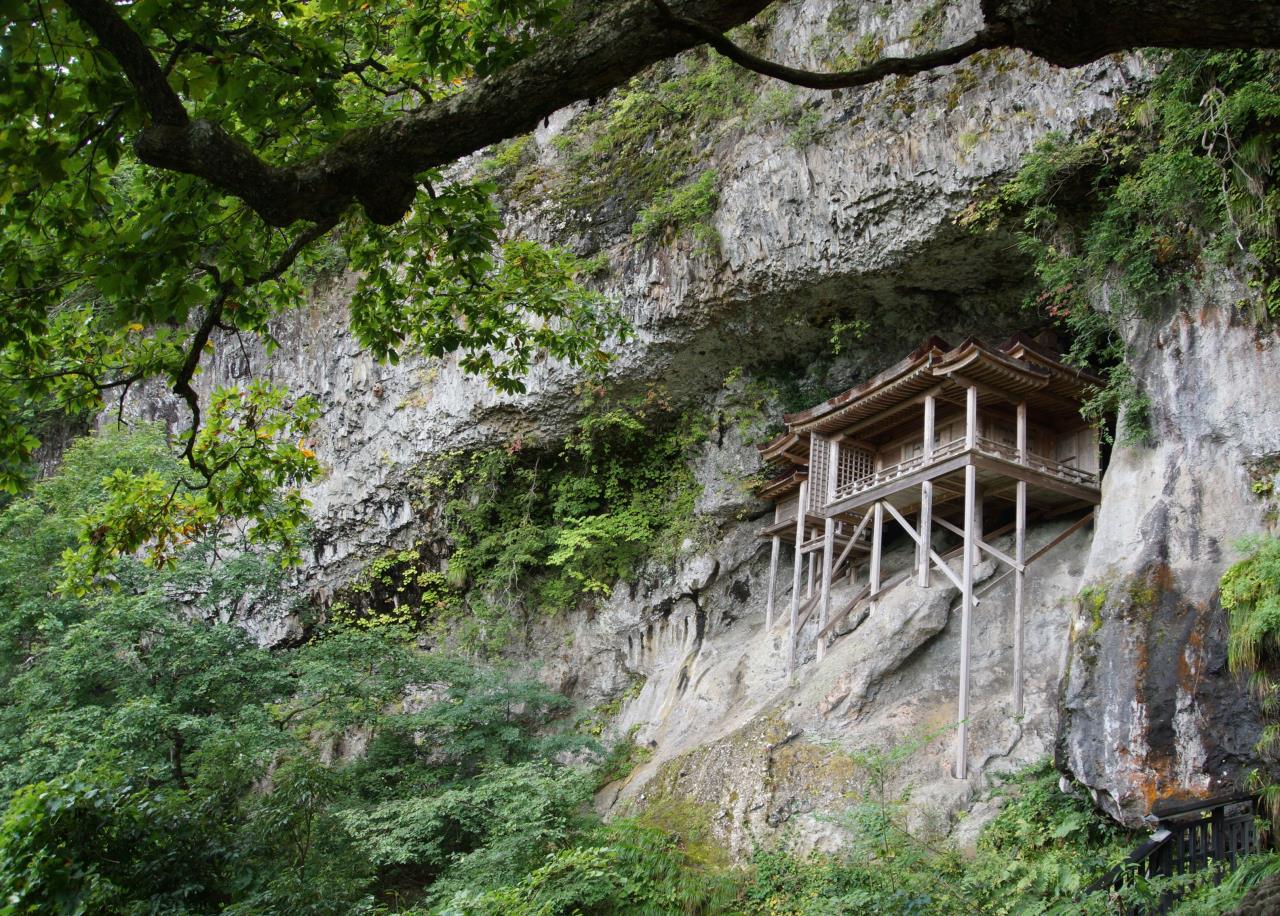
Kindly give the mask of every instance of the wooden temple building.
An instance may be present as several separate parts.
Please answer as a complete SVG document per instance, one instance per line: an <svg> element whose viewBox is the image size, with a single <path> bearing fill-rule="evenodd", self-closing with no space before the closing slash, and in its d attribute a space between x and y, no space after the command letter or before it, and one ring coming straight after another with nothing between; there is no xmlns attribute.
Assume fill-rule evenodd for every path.
<svg viewBox="0 0 1280 916"><path fill-rule="evenodd" d="M794 556L789 607L788 669L794 671L798 640L805 625L816 619L818 656L820 660L839 620L862 600L874 614L877 597L907 577L928 588L934 574L943 576L960 591L960 643L956 777L966 777L971 624L975 606L974 569L984 554L1006 565L1014 577L1012 706L1015 714L1022 712L1024 587L1027 514L1050 515L1091 507L1100 501L1098 433L1081 419L1080 403L1102 380L1062 363L1056 354L1021 335L996 348L971 339L954 348L932 337L897 364L857 386L807 410L785 416L786 431L759 449L774 475L756 492L775 503L773 520L760 533L772 543L765 626L774 627L778 569L784 543ZM913 568L886 582L881 563L887 521L897 524L916 545ZM859 566L866 567L868 580L852 603L835 616L831 612L831 586L843 574L854 580ZM933 548L934 534L942 529L958 540L959 571ZM984 535L984 518L1007 517L1011 509L1013 520L999 531ZM1013 533L1012 556L988 543L1005 530ZM1057 540L1084 524L1086 516Z"/></svg>

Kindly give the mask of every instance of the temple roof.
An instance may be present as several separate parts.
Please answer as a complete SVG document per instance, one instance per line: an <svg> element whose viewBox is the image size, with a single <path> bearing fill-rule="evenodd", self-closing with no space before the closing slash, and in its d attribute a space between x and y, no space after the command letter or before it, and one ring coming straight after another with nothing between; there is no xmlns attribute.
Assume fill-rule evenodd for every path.
<svg viewBox="0 0 1280 916"><path fill-rule="evenodd" d="M953 348L936 336L926 340L902 361L864 382L816 406L784 417L789 433L834 432L881 413L891 412L932 388L955 392L975 383L982 391L984 400L1027 401L1029 407L1042 417L1060 419L1078 416L1078 403L1088 395L1088 388L1104 384L1100 378L1062 363L1054 354L1020 334L999 347L992 347L972 338Z"/></svg>
<svg viewBox="0 0 1280 916"><path fill-rule="evenodd" d="M807 466L797 465L790 465L756 488L757 495L764 499L775 500L799 488L800 483L807 480Z"/></svg>

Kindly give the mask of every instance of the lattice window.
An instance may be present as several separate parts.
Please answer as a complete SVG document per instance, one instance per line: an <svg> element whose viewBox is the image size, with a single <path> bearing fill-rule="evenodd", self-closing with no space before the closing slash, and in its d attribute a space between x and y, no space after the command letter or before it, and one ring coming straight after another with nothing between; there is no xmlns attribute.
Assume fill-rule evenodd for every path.
<svg viewBox="0 0 1280 916"><path fill-rule="evenodd" d="M840 448L837 475L837 489L873 474L875 469L875 458L874 453L867 449L843 444Z"/></svg>
<svg viewBox="0 0 1280 916"><path fill-rule="evenodd" d="M809 512L816 512L824 506L828 498L827 489L830 445L828 439L814 432L810 439L809 484Z"/></svg>

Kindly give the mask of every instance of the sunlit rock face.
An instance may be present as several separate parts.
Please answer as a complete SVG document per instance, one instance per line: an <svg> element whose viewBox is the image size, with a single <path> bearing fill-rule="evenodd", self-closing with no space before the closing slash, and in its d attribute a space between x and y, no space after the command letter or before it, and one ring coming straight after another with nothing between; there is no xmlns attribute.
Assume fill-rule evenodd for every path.
<svg viewBox="0 0 1280 916"><path fill-rule="evenodd" d="M1017 720L1009 709L1012 598L1001 585L975 613L969 780L952 779L958 640L954 596L941 580L931 590L897 589L818 661L806 640L794 683L787 680L783 633L763 629L768 550L754 535L765 507L743 493L741 478L759 469L754 446L729 429L708 443L696 466L706 533L668 567L651 566L596 607L537 621L519 651L543 676L588 708L625 697L611 734L633 733L653 757L598 800L603 811L623 811L668 799L691 799L711 814L716 834L740 852L775 831L808 846L834 847L846 836L827 816L867 786L846 752L907 742L920 745L892 775L889 792L912 786L914 826L967 841L996 805L983 796L995 776L1054 753L1114 812L1135 823L1159 800L1208 793L1238 777L1258 727L1241 687L1226 675L1216 584L1238 536L1266 526L1250 483L1280 450L1276 354L1271 342L1229 319L1229 292L1219 307L1131 327L1138 378L1151 394L1157 427L1154 447L1117 449L1107 474L1099 520L1057 547L1029 572L1027 712ZM609 370L616 391L635 394L655 386L713 416L725 409L724 381L734 370L808 373L821 362L827 387L853 383L896 361L929 334L997 340L1023 325L1027 269L1005 238L968 235L954 219L983 189L1009 176L1037 141L1053 130L1078 135L1111 118L1118 100L1145 75L1133 59L1116 59L1068 72L1008 53L912 80L830 95L798 93L809 120L806 138L749 110L705 152L721 180L712 247L680 234L658 242L633 237L634 212L616 206L576 215L529 194L508 204L510 231L609 258L601 287L637 328ZM351 277L322 282L309 305L272 326L281 348L269 357L251 345L221 339L200 382L207 387L259 375L318 397L324 407L314 445L328 473L310 488L316 536L298 585L322 600L386 549L440 536L421 486L423 465L445 452L526 442L555 443L580 415L579 373L550 361L535 366L523 396L499 395L446 362L409 357L394 367L371 361L345 329ZM860 5L851 15L829 0L783 3L763 49L774 58L814 66L829 35L899 35L882 53L907 54L931 3ZM552 118L535 136L537 168L553 171L564 165L556 142L586 110L580 107ZM950 5L926 36L940 44L963 39L975 28L976 4ZM832 326L866 321L867 335L832 360ZM182 423L181 407L160 393L136 405L146 415ZM266 643L297 628L274 619L254 629ZM1065 525L1051 522L1030 531L1030 550L1052 539ZM1076 600L1084 584L1106 589L1096 606Z"/></svg>
<svg viewBox="0 0 1280 916"><path fill-rule="evenodd" d="M1103 806L1134 826L1160 805L1236 790L1243 772L1254 764L1252 749L1261 727L1242 680L1227 672L1226 615L1218 601L1219 578L1239 556L1238 541L1275 525L1275 507L1259 494L1269 492L1280 460L1280 350L1274 337L1236 315L1235 303L1246 291L1224 284L1168 320L1135 323L1128 329L1137 373L1151 402L1152 445L1119 449L1104 479L1102 507L1073 628L1070 664L1064 681L1060 760L1092 788Z"/></svg>

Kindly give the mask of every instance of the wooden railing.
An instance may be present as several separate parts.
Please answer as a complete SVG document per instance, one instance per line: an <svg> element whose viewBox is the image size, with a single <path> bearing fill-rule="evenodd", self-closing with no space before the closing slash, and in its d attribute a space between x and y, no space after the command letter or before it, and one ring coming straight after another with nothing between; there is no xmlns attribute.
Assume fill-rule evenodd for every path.
<svg viewBox="0 0 1280 916"><path fill-rule="evenodd" d="M924 455L918 455L870 474L837 486L829 502L839 501L886 484L965 451L967 443L963 437L936 446L927 463ZM1097 475L1054 459L1028 452L1025 461L1020 458L1016 447L985 437L976 437L975 450L984 454L1027 466L1046 474L1074 483L1094 487L1098 484Z"/></svg>
<svg viewBox="0 0 1280 916"><path fill-rule="evenodd" d="M1200 801L1166 810L1158 822L1159 829L1145 842L1134 850L1121 865L1116 866L1092 886L1091 890L1120 890L1135 874L1144 878L1171 877L1188 873L1209 872L1215 884L1234 866L1240 857L1259 851L1260 841L1255 822L1255 801L1251 796L1237 795L1206 802ZM1144 904L1127 906L1123 912L1128 916L1149 916L1168 913L1177 902L1179 895L1169 890L1159 900Z"/></svg>
<svg viewBox="0 0 1280 916"><path fill-rule="evenodd" d="M931 463L962 453L965 449L965 439L959 438L940 445L936 446L928 463L923 455L917 455L902 462L881 469L873 473L843 484L837 487L834 494L834 500L842 499L895 480L920 469Z"/></svg>

